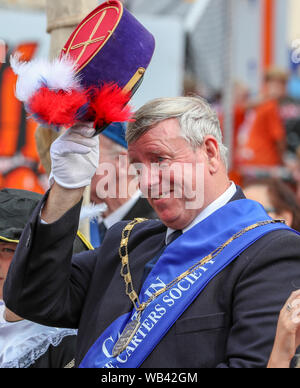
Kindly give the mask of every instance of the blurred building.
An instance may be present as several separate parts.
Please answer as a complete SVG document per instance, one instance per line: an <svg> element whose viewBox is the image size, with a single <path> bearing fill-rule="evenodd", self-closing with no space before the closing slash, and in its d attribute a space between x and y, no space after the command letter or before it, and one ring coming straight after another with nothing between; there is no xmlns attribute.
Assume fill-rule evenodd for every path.
<svg viewBox="0 0 300 388"><path fill-rule="evenodd" d="M268 62L286 68L288 67L287 49L288 45L288 0L230 0L226 1L218 0L151 0L125 0L127 5L135 14L171 15L180 19L187 35L187 67L194 75L197 82L203 85L211 91L218 91L223 88L227 78L225 62L231 57L232 72L238 79L248 83L252 93L258 93L260 86L263 66ZM227 51L230 45L231 52Z"/></svg>
<svg viewBox="0 0 300 388"><path fill-rule="evenodd" d="M299 21L300 7L300 2L297 0L288 0L288 21L289 19L288 28L288 38L289 42L291 42L296 39L300 39L300 25Z"/></svg>

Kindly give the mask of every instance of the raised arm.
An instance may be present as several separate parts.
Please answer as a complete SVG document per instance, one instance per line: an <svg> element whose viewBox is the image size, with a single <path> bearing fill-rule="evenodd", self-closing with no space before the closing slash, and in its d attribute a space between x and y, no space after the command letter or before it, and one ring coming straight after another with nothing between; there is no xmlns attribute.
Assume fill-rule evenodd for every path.
<svg viewBox="0 0 300 388"><path fill-rule="evenodd" d="M54 142L51 148L52 169L50 179L52 186L50 191L36 209L30 221L25 228L9 271L4 288L4 299L8 308L22 317L42 324L65 327L77 327L86 292L86 285L95 265L96 257L93 251L88 252L72 257L72 250L75 237L77 232L81 207L81 200L84 189L89 183L97 168L99 157L99 139L91 137L93 130L88 126L77 127L68 131Z"/></svg>

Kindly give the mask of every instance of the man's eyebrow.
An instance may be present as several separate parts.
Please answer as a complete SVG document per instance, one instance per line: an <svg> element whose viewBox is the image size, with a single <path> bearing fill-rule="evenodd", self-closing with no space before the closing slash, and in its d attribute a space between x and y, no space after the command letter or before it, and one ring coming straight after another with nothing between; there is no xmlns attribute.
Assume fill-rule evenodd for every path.
<svg viewBox="0 0 300 388"><path fill-rule="evenodd" d="M161 149L160 151L156 149L152 150L149 152L149 154L153 154L157 155L162 154Z"/></svg>

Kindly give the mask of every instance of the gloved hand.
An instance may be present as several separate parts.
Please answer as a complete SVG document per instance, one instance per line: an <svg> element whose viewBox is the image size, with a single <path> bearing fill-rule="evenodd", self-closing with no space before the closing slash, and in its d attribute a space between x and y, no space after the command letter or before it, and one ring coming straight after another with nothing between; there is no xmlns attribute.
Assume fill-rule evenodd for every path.
<svg viewBox="0 0 300 388"><path fill-rule="evenodd" d="M95 173L99 162L99 136L92 137L95 132L93 127L93 123L83 123L74 126L66 131L66 132L53 142L50 151L52 166L51 173L49 179L51 187L55 180L55 182L64 188L71 189L81 188L89 185Z"/></svg>

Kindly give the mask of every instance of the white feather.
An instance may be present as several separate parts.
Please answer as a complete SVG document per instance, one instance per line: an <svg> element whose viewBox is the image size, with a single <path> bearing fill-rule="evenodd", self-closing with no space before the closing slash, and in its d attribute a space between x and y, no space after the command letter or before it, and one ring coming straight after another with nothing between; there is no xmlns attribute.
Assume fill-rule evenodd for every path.
<svg viewBox="0 0 300 388"><path fill-rule="evenodd" d="M18 77L16 88L16 97L23 102L27 102L34 94L37 90L43 86L47 86L50 90L63 90L67 92L80 89L80 77L76 73L76 66L74 62L66 56L49 61L44 59L36 59L29 62L24 62L20 61L20 54L16 52L15 56L11 56L10 61L11 66L14 72Z"/></svg>
<svg viewBox="0 0 300 388"><path fill-rule="evenodd" d="M82 207L80 215L80 222L88 218L89 220L98 219L98 221L101 221L102 214L107 210L107 205L103 203L104 204L96 204L98 205L92 204L85 206Z"/></svg>

